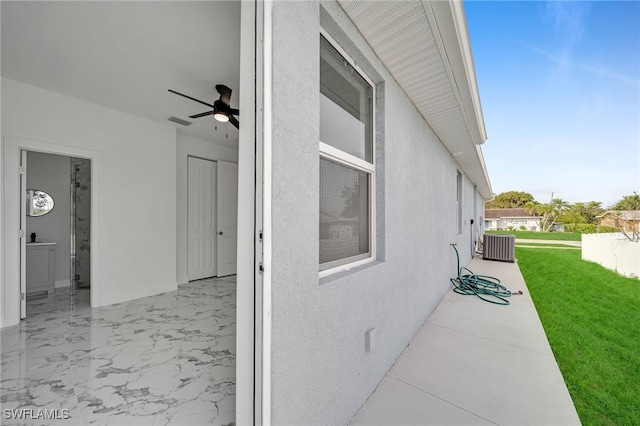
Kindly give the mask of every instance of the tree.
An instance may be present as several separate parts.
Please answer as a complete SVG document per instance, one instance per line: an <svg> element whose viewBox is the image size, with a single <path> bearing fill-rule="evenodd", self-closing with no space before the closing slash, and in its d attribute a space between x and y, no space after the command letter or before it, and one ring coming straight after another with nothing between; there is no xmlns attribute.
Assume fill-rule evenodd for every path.
<svg viewBox="0 0 640 426"><path fill-rule="evenodd" d="M617 216L615 228L625 236L629 241L636 242L640 242L640 196L636 191L632 195L626 196L611 208L617 212Z"/></svg>
<svg viewBox="0 0 640 426"><path fill-rule="evenodd" d="M640 210L640 196L636 191L632 195L624 196L623 199L610 208L610 210L619 211L636 210Z"/></svg>
<svg viewBox="0 0 640 426"><path fill-rule="evenodd" d="M525 207L530 214L534 214L540 216L540 223L541 231L548 232L552 230L562 213L568 209L569 203L559 198L555 198L549 203L537 203L533 201L528 202Z"/></svg>
<svg viewBox="0 0 640 426"><path fill-rule="evenodd" d="M568 206L568 207L558 220L566 224L569 223L585 223L595 225L599 222L597 217L603 213L603 210L600 202L592 201L591 202L585 203L579 202Z"/></svg>
<svg viewBox="0 0 640 426"><path fill-rule="evenodd" d="M485 207L489 209L504 208L523 208L529 202L533 202L534 200L533 196L529 193L516 191L507 191L509 192L504 192L496 196L491 202L487 203Z"/></svg>

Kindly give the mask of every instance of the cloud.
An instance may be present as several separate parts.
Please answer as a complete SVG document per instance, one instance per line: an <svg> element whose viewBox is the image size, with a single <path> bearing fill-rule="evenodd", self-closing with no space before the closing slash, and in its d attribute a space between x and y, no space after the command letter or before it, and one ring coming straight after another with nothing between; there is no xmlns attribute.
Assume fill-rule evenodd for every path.
<svg viewBox="0 0 640 426"><path fill-rule="evenodd" d="M616 73L608 70L601 67L585 65L576 65L580 69L592 73L598 76L613 79L623 83L631 85L636 87L640 87L640 78L632 78L622 75Z"/></svg>
<svg viewBox="0 0 640 426"><path fill-rule="evenodd" d="M571 61L574 55L574 51L582 39L585 32L585 22L589 7L589 3L569 0L568 0L566 1L547 1L545 11L545 20L550 23L554 41L551 47L554 51L554 61L557 65L555 73L557 78L567 80L571 78L571 70L572 66Z"/></svg>
<svg viewBox="0 0 640 426"><path fill-rule="evenodd" d="M569 1L548 1L546 4L546 10L547 16L552 22L554 31L561 41L563 49L569 49L577 44L581 39L583 35L585 18L588 12L589 4L585 2Z"/></svg>
<svg viewBox="0 0 640 426"><path fill-rule="evenodd" d="M635 78L626 76L600 66L596 66L577 62L571 59L569 55L565 54L555 55L544 49L535 47L528 47L534 52L545 57L550 61L554 63L559 67L567 70L570 69L574 69L586 72L599 77L610 79L635 87L640 87L640 78Z"/></svg>

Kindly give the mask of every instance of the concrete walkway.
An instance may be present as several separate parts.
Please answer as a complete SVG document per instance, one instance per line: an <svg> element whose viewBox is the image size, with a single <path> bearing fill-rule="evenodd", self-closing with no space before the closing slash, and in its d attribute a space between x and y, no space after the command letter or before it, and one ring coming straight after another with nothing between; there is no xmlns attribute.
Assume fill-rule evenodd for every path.
<svg viewBox="0 0 640 426"><path fill-rule="evenodd" d="M512 292L522 291L524 295L512 295L510 306L500 306L485 302L474 296L463 296L449 291L375 391L352 421L352 425L475 425L487 424L510 425L576 425L580 422L517 264L487 261L476 257L468 266L474 273L495 276Z"/></svg>

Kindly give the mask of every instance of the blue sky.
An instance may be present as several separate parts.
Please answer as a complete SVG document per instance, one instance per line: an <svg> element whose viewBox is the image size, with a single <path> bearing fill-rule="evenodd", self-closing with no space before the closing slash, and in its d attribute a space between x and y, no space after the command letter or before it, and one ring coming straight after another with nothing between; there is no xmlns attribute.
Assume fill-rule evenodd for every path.
<svg viewBox="0 0 640 426"><path fill-rule="evenodd" d="M640 1L610 1L587 2L579 1L544 2L505 1L466 1L464 5L488 138L483 150L494 194L512 190L530 192L538 202L548 202L552 196L571 202L601 201L605 207L640 189Z"/></svg>

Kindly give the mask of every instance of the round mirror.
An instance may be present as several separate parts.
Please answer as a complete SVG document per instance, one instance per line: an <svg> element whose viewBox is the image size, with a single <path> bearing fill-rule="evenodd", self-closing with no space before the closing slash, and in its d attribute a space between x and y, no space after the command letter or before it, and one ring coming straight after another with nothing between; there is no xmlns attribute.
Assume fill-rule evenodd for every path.
<svg viewBox="0 0 640 426"><path fill-rule="evenodd" d="M27 216L35 217L42 216L50 212L54 207L54 201L52 197L47 193L43 191L39 190L29 189L27 192Z"/></svg>

